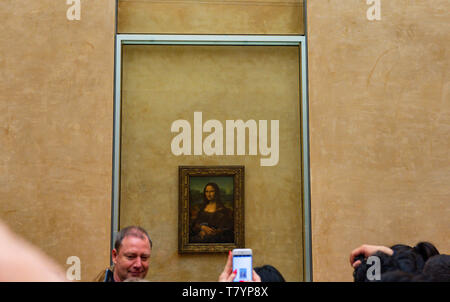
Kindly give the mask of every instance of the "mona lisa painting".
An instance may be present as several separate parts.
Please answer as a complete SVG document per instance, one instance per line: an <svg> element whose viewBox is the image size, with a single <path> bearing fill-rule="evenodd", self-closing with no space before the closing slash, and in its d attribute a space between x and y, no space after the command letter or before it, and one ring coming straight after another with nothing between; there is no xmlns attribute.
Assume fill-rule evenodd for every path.
<svg viewBox="0 0 450 302"><path fill-rule="evenodd" d="M244 247L244 166L179 166L179 253L204 252L227 252L234 248Z"/></svg>

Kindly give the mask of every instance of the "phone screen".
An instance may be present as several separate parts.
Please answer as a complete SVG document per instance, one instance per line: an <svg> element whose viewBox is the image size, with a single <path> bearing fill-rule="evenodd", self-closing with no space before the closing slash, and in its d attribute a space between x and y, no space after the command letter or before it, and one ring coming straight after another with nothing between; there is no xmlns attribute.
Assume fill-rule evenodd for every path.
<svg viewBox="0 0 450 302"><path fill-rule="evenodd" d="M250 281L252 280L252 255L233 255L233 271L236 270L236 276L233 282Z"/></svg>

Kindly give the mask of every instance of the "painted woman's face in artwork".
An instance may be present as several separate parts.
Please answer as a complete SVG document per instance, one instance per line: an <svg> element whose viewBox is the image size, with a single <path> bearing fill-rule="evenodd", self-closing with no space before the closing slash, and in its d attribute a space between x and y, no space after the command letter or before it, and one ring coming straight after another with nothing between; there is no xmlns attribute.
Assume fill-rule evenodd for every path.
<svg viewBox="0 0 450 302"><path fill-rule="evenodd" d="M208 185L205 190L205 196L208 201L213 201L215 198L215 192L216 194L214 187Z"/></svg>

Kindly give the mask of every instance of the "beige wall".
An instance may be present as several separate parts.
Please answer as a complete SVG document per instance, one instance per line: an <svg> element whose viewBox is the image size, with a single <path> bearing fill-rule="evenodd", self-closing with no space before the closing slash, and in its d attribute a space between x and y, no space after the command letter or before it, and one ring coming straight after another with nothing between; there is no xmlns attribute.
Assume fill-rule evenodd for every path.
<svg viewBox="0 0 450 302"><path fill-rule="evenodd" d="M442 251L448 253L450 248L446 232L449 228L449 128L449 28L447 0L417 1L398 0L382 1L382 21L370 22L366 19L367 4L359 0L309 0L308 5L312 212L314 281L351 280L351 269L347 261L349 250L365 242L384 244L405 243L414 244L421 240L430 240ZM41 248L64 267L68 256L80 256L82 263L82 280L89 280L109 262L111 176L114 0L82 1L81 21L67 22L65 1L1 0L0 7L2 41L0 45L0 192L0 216L13 230ZM119 1L119 32L185 33L205 33L205 27L215 33L303 33L296 9L303 6L296 1L270 1L251 12L241 8L251 2L231 1L225 4L170 1ZM226 11L241 18L228 17L211 22L205 17L221 15ZM193 10L181 10L177 5L192 6ZM222 257L218 256L214 269L219 269ZM275 235L269 245L279 239Z"/></svg>
<svg viewBox="0 0 450 302"><path fill-rule="evenodd" d="M39 247L65 268L68 256L78 256L81 261L81 278L85 281L91 280L109 261L111 182L113 103L114 26L115 0L82 1L81 21L68 21L66 17L67 1L43 0L1 0L0 13L2 38L0 44L0 197L0 217L17 233Z"/></svg>
<svg viewBox="0 0 450 302"><path fill-rule="evenodd" d="M301 191L299 80L299 51L298 47L192 46L125 46L123 50L122 137L121 162L121 192L120 227L138 223L150 232L154 245L151 267L147 279L154 281L215 281L222 270L226 259L226 254L178 254L178 167L182 165L245 165L245 246L253 249L255 266L270 264L278 268L288 281L303 281L302 207ZM178 134L170 132L173 121L181 119L189 121L193 132L195 111L202 112L204 122L211 119L219 120L225 128L225 120L269 120L278 120L280 124L279 136L280 154L278 164L273 166L260 166L261 156L175 156L171 150L171 141Z"/></svg>
<svg viewBox="0 0 450 302"><path fill-rule="evenodd" d="M363 243L370 243L390 245L397 243L415 244L422 240L432 241L442 252L450 253L448 234L450 227L450 158L449 69L450 27L447 0L417 1L398 0L382 1L381 21L369 22L366 18L367 5L361 0L337 0L327 1L313 0L308 2L309 69L312 205L313 268L315 281L352 280L352 270L348 262L349 251Z"/></svg>
<svg viewBox="0 0 450 302"><path fill-rule="evenodd" d="M174 0L119 0L118 11L118 33L160 33L183 34L304 34L303 11L303 0L211 0L207 1L187 0L182 1Z"/></svg>

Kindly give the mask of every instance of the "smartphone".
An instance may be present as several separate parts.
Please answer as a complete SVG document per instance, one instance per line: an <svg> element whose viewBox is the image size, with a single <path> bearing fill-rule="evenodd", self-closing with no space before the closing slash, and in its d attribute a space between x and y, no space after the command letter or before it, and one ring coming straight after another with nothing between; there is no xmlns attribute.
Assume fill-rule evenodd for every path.
<svg viewBox="0 0 450 302"><path fill-rule="evenodd" d="M236 276L233 282L237 282L252 281L252 249L233 249L232 253L233 265L233 271L237 270L236 271Z"/></svg>

